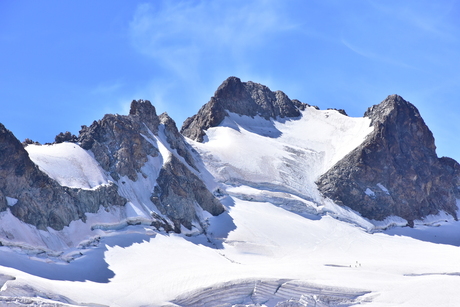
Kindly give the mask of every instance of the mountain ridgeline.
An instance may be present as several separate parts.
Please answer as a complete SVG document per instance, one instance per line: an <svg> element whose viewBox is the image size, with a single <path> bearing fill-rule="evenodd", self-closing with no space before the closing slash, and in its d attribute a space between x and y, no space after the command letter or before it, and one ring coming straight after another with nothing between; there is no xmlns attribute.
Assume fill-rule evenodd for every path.
<svg viewBox="0 0 460 307"><path fill-rule="evenodd" d="M367 137L363 143L343 158L317 180L317 185L320 192L338 204L350 207L369 219L382 220L390 216L398 216L407 220L410 226L417 219L444 211L450 214L457 220L457 201L460 197L460 166L455 160L445 157L437 158L433 135L421 117L416 107L397 95L390 95L382 102L369 108L363 116L370 118L374 130ZM241 82L237 77L229 77L218 89L209 102L200 109L198 113L185 121L181 131L185 136L199 142L205 140L206 130L219 125L229 112L252 117L258 115L266 119L293 118L300 116L300 111L311 105L291 100L281 91L272 92L265 86L251 82ZM344 110L336 110L346 116Z"/></svg>
<svg viewBox="0 0 460 307"><path fill-rule="evenodd" d="M455 160L446 157L438 158L435 151L435 145L433 136L420 115L416 107L397 95L390 95L383 102L368 109L364 115L372 120L374 130L361 145L351 152L318 179L317 183L320 190L325 196L329 197L339 204L347 206L359 212L365 217L372 219L381 220L392 215L399 216L407 220L411 226L414 219L421 219L427 215L436 214L441 210L446 212L457 218L457 200L460 196L460 166Z"/></svg>
<svg viewBox="0 0 460 307"><path fill-rule="evenodd" d="M234 77L230 77L219 87L210 101L201 108L197 114L185 120L181 129L181 133L185 136L198 142L202 142L207 129L218 126L230 112L251 117L258 115L266 119L279 117L283 118L287 117L294 118L301 115L300 110L304 110L307 105L297 100L290 100L286 94L280 91L272 92L267 86L252 82L243 82L238 78Z"/></svg>
<svg viewBox="0 0 460 307"><path fill-rule="evenodd" d="M75 144L90 152L109 177L109 184L101 185L94 189L72 188L60 185L32 162L22 144L4 126L0 126L0 153L1 157L0 180L0 211L8 210L17 218L40 229L45 230L49 227L60 231L71 222L79 219L86 220L86 213L96 213L101 207L122 207L129 203L135 202L148 213L151 225L169 231L181 232L181 226L191 229L194 224L198 225L203 222L197 213L196 205L214 215L222 213L225 209L218 200L207 188L200 178L195 166L196 160L193 150L179 133L174 122L166 113L159 116L149 101L132 101L130 113L128 116L107 114L102 120L96 121L88 127L83 125ZM156 187L147 192L151 198L139 200L140 196L131 191L141 181L147 181ZM163 160L162 167L154 177L144 172L144 167L150 159ZM160 157L158 140L159 129L165 138L165 144L175 153L168 157ZM131 223L140 223L137 219Z"/></svg>
<svg viewBox="0 0 460 307"><path fill-rule="evenodd" d="M82 126L79 136L68 140L91 154L106 174L109 182L92 189L75 188L61 185L32 161L23 145L0 123L0 211L10 211L17 219L43 230L50 228L61 230L73 221L86 219L86 214L98 212L101 208L123 208L131 204L145 213L142 222L169 231L181 232L183 228L206 228L205 211L214 216L223 213L225 209L220 200L220 191L205 180L200 155L191 147L190 142L206 142L209 129L220 125L229 114L273 120L299 119L310 105L291 99L281 91L272 92L268 87L252 82L243 82L235 77L229 77L217 90L212 98L193 116L187 119L179 132L174 121L165 113L158 116L149 101L137 100L132 102L129 115L108 115L88 126ZM339 205L349 207L368 219L382 220L390 216L401 216L411 225L414 220L443 211L457 218L457 201L460 197L460 165L452 159L436 155L433 135L424 122L415 106L396 95L390 95L383 102L368 109L363 116L370 119L373 130L362 143L315 180L321 194ZM143 198L138 195L137 190L148 195Z"/></svg>

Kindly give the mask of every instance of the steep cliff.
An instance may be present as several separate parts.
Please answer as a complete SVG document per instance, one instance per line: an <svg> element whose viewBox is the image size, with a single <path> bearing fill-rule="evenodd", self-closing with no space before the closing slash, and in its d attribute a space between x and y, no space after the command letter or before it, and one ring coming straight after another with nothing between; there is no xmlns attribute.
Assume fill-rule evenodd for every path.
<svg viewBox="0 0 460 307"><path fill-rule="evenodd" d="M196 115L190 117L185 120L181 129L181 133L185 136L198 142L202 142L206 130L212 127L218 126L229 112L252 117L258 115L266 119L281 117L296 117L300 116L299 109L304 109L306 105L297 100L290 100L287 95L280 91L273 92L267 86L252 82L242 82L238 77L228 77L219 87L210 101L201 108Z"/></svg>
<svg viewBox="0 0 460 307"><path fill-rule="evenodd" d="M10 131L0 124L0 211L5 211L8 207L13 215L25 222L35 226L40 229L45 230L49 227L59 230L68 225L71 221L79 219L86 220L86 213L92 213L97 212L100 206L124 206L125 200L116 193L116 186L112 184L101 186L93 190L81 191L77 189L61 186L54 180L41 171L31 160L27 152Z"/></svg>
<svg viewBox="0 0 460 307"><path fill-rule="evenodd" d="M42 230L50 227L56 230L61 230L75 220L86 220L86 213L97 213L101 206L109 210L112 206L123 208L127 203L131 208L121 209L120 221L127 219L135 224L140 218L158 228L162 227L167 231L181 232L181 225L189 229L203 224L201 210L205 210L214 215L222 213L224 208L202 181L196 165L198 157L179 132L173 120L166 114L157 117L155 109L147 100L132 101L130 115L106 115L102 120L96 121L89 127L83 126L78 138L72 138L73 146L80 146L90 154L88 159L94 159L107 175L108 181L89 187L85 186L77 187L61 183L79 181L71 168L81 169L85 164L71 165L73 157L69 160L57 157L60 162L60 167L49 165L53 160L40 160L40 154L36 154L38 161L33 161L24 147L5 126L0 125L0 212L9 209L15 217ZM58 146L63 150L65 144L43 145L32 144L32 146L48 149ZM130 214L130 209L139 213ZM159 147L165 148L161 154Z"/></svg>
<svg viewBox="0 0 460 307"><path fill-rule="evenodd" d="M213 195L199 178L193 150L179 132L174 121L166 114L157 116L156 111L149 101L137 100L132 102L129 115L106 115L102 120L96 121L89 127L83 127L78 138L83 148L92 151L95 158L120 187L120 193L145 213L147 217L153 219L153 224L168 230L180 231L181 225L191 230L193 224L201 225L202 221L197 211L197 207L214 215L218 215L224 211L224 207ZM143 193L149 193L149 198L139 200L139 196L129 191L143 189ZM160 153L159 146L163 146L168 153ZM149 165L155 169L153 173L148 171Z"/></svg>
<svg viewBox="0 0 460 307"><path fill-rule="evenodd" d="M318 179L317 184L322 193L339 204L347 206L359 212L365 217L372 219L381 220L394 214L408 220L410 225L414 219L420 219L431 214L437 214L441 209L456 217L457 206L456 199L460 197L459 189L460 183L460 165L451 158L437 158L433 135L426 125L416 107L397 95L391 95L382 102L368 109L364 116L371 119L374 130L361 145L351 152Z"/></svg>

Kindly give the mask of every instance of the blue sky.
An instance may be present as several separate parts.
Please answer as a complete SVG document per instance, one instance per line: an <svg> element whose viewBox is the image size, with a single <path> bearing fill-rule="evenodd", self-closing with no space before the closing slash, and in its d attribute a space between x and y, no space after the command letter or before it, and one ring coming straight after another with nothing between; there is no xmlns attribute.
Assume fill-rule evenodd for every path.
<svg viewBox="0 0 460 307"><path fill-rule="evenodd" d="M127 114L131 99L148 99L156 106L158 114L167 111L180 127L185 118L194 115L228 76L235 76L267 85L273 90L282 90L290 97L324 108L332 107L345 109L351 116L362 116L368 107L381 101L388 95L396 93L416 105L435 136L439 154L460 160L459 140L460 128L460 1L405 0L296 0L273 1L268 0L174 1L120 1L116 0L84 1L25 1L1 0L0 5L0 121L22 141L27 137L40 142L51 142L60 131L70 131L77 135L81 125L88 125L108 113Z"/></svg>

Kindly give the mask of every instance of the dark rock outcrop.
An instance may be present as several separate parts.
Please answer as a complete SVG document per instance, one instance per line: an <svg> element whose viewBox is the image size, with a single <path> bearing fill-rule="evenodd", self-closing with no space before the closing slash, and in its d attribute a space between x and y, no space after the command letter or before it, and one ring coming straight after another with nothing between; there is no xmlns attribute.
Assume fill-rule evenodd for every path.
<svg viewBox="0 0 460 307"><path fill-rule="evenodd" d="M334 110L338 112L343 115L348 116L348 115L344 109L328 108L326 109L329 110Z"/></svg>
<svg viewBox="0 0 460 307"><path fill-rule="evenodd" d="M233 77L229 77L217 90L211 100L201 108L197 114L185 120L181 130L182 135L199 142L202 142L206 130L212 127L218 126L228 114L227 111L241 115L253 117L258 115L267 119L281 117L296 117L300 116L299 110L305 109L305 105L297 100L291 101L287 95L280 91L272 92L267 86L252 82L242 82L239 78Z"/></svg>
<svg viewBox="0 0 460 307"><path fill-rule="evenodd" d="M158 200L152 199L164 216L152 213L153 226L162 227L167 231L173 230L179 232L181 224L190 229L194 223L202 223L197 209L197 205L214 215L224 212L224 207L207 188L200 178L196 162L196 154L178 130L173 120L166 114L157 117L155 109L149 101L136 100L131 103L130 114L126 116L116 115L106 115L102 120L96 121L89 127L83 126L78 139L69 133L60 133L56 138L57 143L66 141L79 142L82 148L91 151L104 170L108 172L116 182L89 190L62 186L43 172L33 163L24 147L9 130L0 124L0 212L8 209L19 219L40 229L45 230L49 227L60 231L72 221L80 219L86 221L86 213L96 213L100 207L123 206L129 200L121 196L117 184L125 184L120 179L125 176L135 183L140 178L158 182L155 194ZM162 157L166 160L158 177L148 178L149 174L144 174L142 168L150 158L158 157L159 151L155 137L159 137L159 128L163 134L169 148L176 153L177 157L172 152L171 157Z"/></svg>
<svg viewBox="0 0 460 307"><path fill-rule="evenodd" d="M180 224L190 230L192 227L193 222L203 223L197 213L197 206L215 216L223 213L225 209L215 196L209 191L203 182L192 170L198 171L196 165L193 155L196 154L192 147L185 141L183 136L179 132L175 123L165 112L160 117L160 123L164 128L163 132L171 149L176 151L179 156L183 158L186 163L182 163L176 156L172 155L169 160L164 163L157 179L157 185L152 193L151 200L161 212L169 218L173 223L174 232L180 232Z"/></svg>
<svg viewBox="0 0 460 307"><path fill-rule="evenodd" d="M456 214L457 208L456 199L460 197L459 189L460 183L460 165L451 158L437 158L433 135L424 122L415 106L396 95L391 95L381 103L366 110L365 117L370 117L374 130L361 145L351 152L318 179L317 184L322 193L333 200L338 204L347 206L359 212L365 217L372 219L381 220L393 214L408 220L410 225L413 220L422 218L431 214L437 214L441 209L457 218Z"/></svg>
<svg viewBox="0 0 460 307"><path fill-rule="evenodd" d="M94 190L81 191L61 186L55 181L42 172L30 159L28 154L21 144L10 131L0 124L0 211L4 211L9 208L14 216L23 221L45 231L47 227L59 230L68 225L71 221L81 219L85 222L86 218L85 213L96 213L101 206L123 206L126 200L119 196L114 185L102 186L98 189ZM8 206L7 197L15 200L15 204Z"/></svg>
<svg viewBox="0 0 460 307"><path fill-rule="evenodd" d="M203 209L216 216L224 212L224 208L214 196L206 187L203 182L184 165L176 157L172 156L170 161L165 164L161 170L157 181L158 185L155 187L154 192L151 197L152 201L161 212L163 214L169 217L174 224L174 232L180 232L180 224L191 230L193 221L201 222L197 214L196 206L198 205Z"/></svg>
<svg viewBox="0 0 460 307"><path fill-rule="evenodd" d="M141 172L141 168L147 161L149 156L154 157L158 155L158 149L147 140L143 135L148 135L151 133L158 134L159 119L154 108L149 101L133 100L130 115L118 115L106 114L102 120L96 121L89 127L83 125L78 139L83 149L91 150L103 169L109 172L114 180L118 181L121 176L126 176L133 181L137 181L137 174Z"/></svg>
<svg viewBox="0 0 460 307"><path fill-rule="evenodd" d="M56 135L55 139L55 143L71 142L75 142L77 141L77 137L69 132L70 131L66 131L65 133L62 132L57 135Z"/></svg>
<svg viewBox="0 0 460 307"><path fill-rule="evenodd" d="M193 155L195 151L184 139L178 130L175 121L166 113L164 113L159 116L160 122L164 127L164 132L167 141L171 149L175 150L180 156L184 158L185 162L192 167L197 170L197 169Z"/></svg>
<svg viewBox="0 0 460 307"><path fill-rule="evenodd" d="M179 132L175 123L166 113L157 116L156 111L149 101L139 100L134 100L131 105L130 113L126 116L116 115L106 115L102 120L96 121L89 127L83 127L80 133L79 140L84 148L92 151L96 159L105 170L109 172L115 181L119 181L121 177L126 176L131 180L137 182L139 173L146 179L148 175L142 173L142 168L148 160L148 157L156 157L160 154L158 149L147 137L163 133L170 149L176 152L179 157L183 158L183 162L173 154L164 164L157 178L149 178L149 180L156 180L157 184L155 191L151 191L152 195L151 200L161 213L172 221L173 225L169 225L163 217L157 216L151 216L156 220L153 224L168 230L172 229L180 233L180 224L189 229L191 229L193 223L201 223L196 211L198 206L214 215L218 215L224 211L224 207L206 187L199 177L194 174L191 169L198 172L194 156L194 151Z"/></svg>

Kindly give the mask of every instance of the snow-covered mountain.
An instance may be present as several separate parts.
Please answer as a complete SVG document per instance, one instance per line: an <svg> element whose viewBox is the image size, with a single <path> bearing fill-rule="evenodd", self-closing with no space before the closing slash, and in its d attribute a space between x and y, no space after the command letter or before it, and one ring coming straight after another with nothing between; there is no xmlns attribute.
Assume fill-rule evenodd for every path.
<svg viewBox="0 0 460 307"><path fill-rule="evenodd" d="M79 136L61 133L54 144L40 145L29 141L23 146L6 127L0 126L0 278L0 305L9 306L279 306L457 306L460 245L457 205L460 167L455 160L436 157L433 137L414 105L394 94L368 110L363 118L351 118L342 110L322 110L289 97L281 91L273 92L265 86L230 76L217 90L209 102L194 116L186 120L180 132L168 114L158 115L149 101L133 101L129 115L108 115L81 130Z"/></svg>

